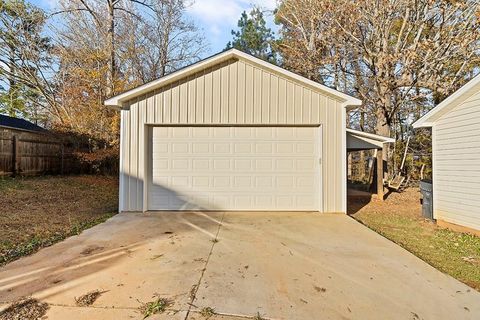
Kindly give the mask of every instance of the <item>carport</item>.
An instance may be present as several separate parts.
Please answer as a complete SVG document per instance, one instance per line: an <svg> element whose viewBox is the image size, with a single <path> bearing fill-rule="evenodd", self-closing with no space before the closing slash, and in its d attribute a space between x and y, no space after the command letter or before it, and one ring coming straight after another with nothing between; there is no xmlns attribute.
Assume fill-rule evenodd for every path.
<svg viewBox="0 0 480 320"><path fill-rule="evenodd" d="M395 139L351 129L346 129L347 141L347 153L357 151L376 150L376 175L377 179L376 183L377 187L377 197L382 200L384 199L384 178L385 166L383 158L383 155L386 154L386 143L394 143Z"/></svg>

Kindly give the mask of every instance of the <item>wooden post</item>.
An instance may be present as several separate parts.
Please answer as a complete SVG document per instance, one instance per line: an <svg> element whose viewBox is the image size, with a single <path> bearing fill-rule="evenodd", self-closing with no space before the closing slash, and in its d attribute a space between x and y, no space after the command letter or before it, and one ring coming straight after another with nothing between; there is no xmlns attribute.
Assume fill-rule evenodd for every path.
<svg viewBox="0 0 480 320"><path fill-rule="evenodd" d="M14 176L19 174L21 169L20 166L20 162L21 160L20 155L19 140L17 136L15 135L14 134L12 141L13 153L12 151L13 175Z"/></svg>
<svg viewBox="0 0 480 320"><path fill-rule="evenodd" d="M377 194L378 198L382 201L384 200L384 189L383 180L384 176L383 165L383 148L377 150L376 158L377 166Z"/></svg>

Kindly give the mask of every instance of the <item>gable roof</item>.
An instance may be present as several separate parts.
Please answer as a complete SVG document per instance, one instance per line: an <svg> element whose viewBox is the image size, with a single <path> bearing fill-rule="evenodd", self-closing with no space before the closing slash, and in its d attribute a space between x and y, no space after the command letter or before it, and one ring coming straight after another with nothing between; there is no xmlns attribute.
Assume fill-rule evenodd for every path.
<svg viewBox="0 0 480 320"><path fill-rule="evenodd" d="M345 107L350 106L356 106L361 105L362 101L358 99L313 81L260 59L236 49L231 49L217 54L181 69L173 73L152 81L140 86L105 100L104 104L111 107L122 108L127 101L136 97L140 96L171 83L179 80L197 72L231 59L237 59L246 61L268 70L282 75L293 80L301 82L341 101Z"/></svg>
<svg viewBox="0 0 480 320"><path fill-rule="evenodd" d="M446 99L441 103L435 107L422 117L413 124L413 128L432 127L435 121L462 103L474 94L480 92L480 75L475 77L461 88Z"/></svg>
<svg viewBox="0 0 480 320"><path fill-rule="evenodd" d="M38 132L45 132L47 131L43 128L29 121L23 119L17 118L12 117L4 115L0 115L0 127L5 127L15 129L31 131Z"/></svg>

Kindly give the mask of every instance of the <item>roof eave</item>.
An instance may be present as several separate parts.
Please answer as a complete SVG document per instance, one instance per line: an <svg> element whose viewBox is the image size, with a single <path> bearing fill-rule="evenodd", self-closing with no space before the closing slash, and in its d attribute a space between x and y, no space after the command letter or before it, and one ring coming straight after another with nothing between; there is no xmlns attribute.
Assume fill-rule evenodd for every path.
<svg viewBox="0 0 480 320"><path fill-rule="evenodd" d="M357 106L361 105L362 101L356 98L340 92L279 67L240 51L236 49L231 49L217 54L204 60L191 65L171 74L120 94L104 101L104 105L119 110L129 108L123 104L134 98L163 86L194 73L199 70L204 69L219 63L233 58L242 59L252 62L279 73L286 75L286 76L305 83L341 101L343 107Z"/></svg>
<svg viewBox="0 0 480 320"><path fill-rule="evenodd" d="M412 124L413 128L417 128L432 127L436 120L443 115L442 112L448 112L447 107L453 108L458 105L462 103L470 94L474 94L478 90L480 90L480 75L478 75L475 77L466 84L443 101L423 116L418 120Z"/></svg>
<svg viewBox="0 0 480 320"><path fill-rule="evenodd" d="M193 64L170 74L137 87L112 97L104 101L104 105L113 108L120 109L125 109L124 103L136 97L166 85L179 79L187 76L192 73L194 73L200 69L204 69L214 65L222 61L228 60L234 56L233 52L230 50L212 56L202 61Z"/></svg>
<svg viewBox="0 0 480 320"><path fill-rule="evenodd" d="M348 111L350 111L356 109L357 107L362 105L363 103L361 100L353 97L352 96L349 100L345 101L342 105Z"/></svg>
<svg viewBox="0 0 480 320"><path fill-rule="evenodd" d="M425 128L433 127L434 122L424 121L420 121L421 119L412 124L412 125L414 129Z"/></svg>
<svg viewBox="0 0 480 320"><path fill-rule="evenodd" d="M392 138L379 135L365 132L348 128L346 129L347 133L351 133L352 135L356 135L356 136L368 138L373 140L385 143L394 143L395 141L396 140Z"/></svg>

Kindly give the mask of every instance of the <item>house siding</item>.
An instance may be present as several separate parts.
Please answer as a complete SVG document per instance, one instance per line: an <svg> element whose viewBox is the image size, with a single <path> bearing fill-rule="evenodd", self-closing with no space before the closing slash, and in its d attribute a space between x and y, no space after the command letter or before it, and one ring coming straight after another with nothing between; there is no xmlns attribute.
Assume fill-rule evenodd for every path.
<svg viewBox="0 0 480 320"><path fill-rule="evenodd" d="M192 75L128 102L126 106L130 108L121 112L122 131L121 152L122 158L120 180L120 211L142 211L145 200L143 192L145 167L149 152L145 148L145 135L149 125L322 125L323 135L322 173L323 179L323 212L345 212L345 174L344 170L345 140L345 109L341 106L341 102L323 93L296 80L271 71L244 60L232 59Z"/></svg>
<svg viewBox="0 0 480 320"><path fill-rule="evenodd" d="M480 92L470 97L451 111L439 118L433 126L434 188L434 218L475 229L480 230L480 122Z"/></svg>

